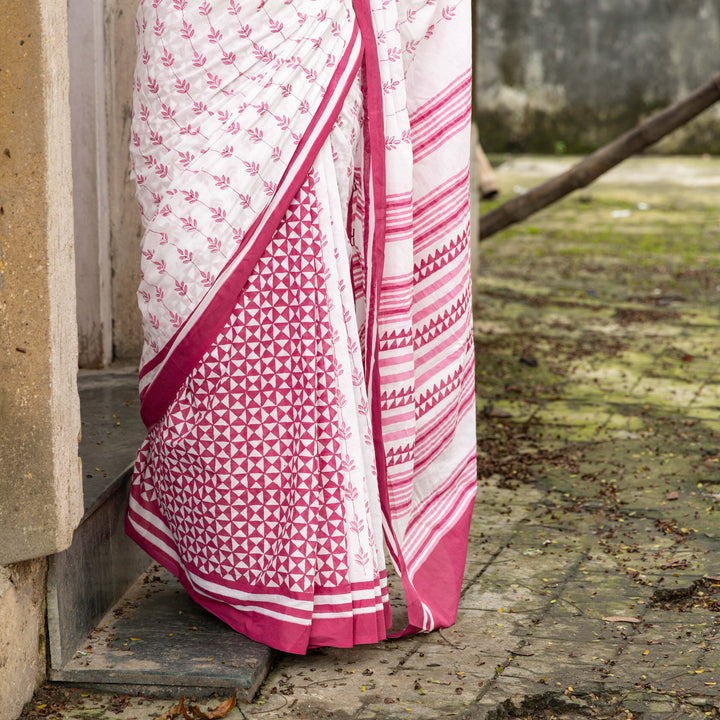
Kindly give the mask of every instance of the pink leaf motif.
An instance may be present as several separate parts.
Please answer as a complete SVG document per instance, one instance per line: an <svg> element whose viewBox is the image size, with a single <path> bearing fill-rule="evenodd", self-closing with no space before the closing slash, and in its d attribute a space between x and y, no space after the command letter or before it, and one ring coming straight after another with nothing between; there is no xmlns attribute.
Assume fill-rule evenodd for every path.
<svg viewBox="0 0 720 720"><path fill-rule="evenodd" d="M170 313L170 317L172 326L175 327L180 327L182 324L182 320L181 316L175 313L171 312ZM184 293L179 293L182 294Z"/></svg>
<svg viewBox="0 0 720 720"><path fill-rule="evenodd" d="M292 69L298 69L302 64L302 59L298 56L292 56L286 63L287 66Z"/></svg>
<svg viewBox="0 0 720 720"><path fill-rule="evenodd" d="M155 35L159 37L163 35L165 27L163 23L159 20L157 20L154 25L153 27L153 31Z"/></svg>
<svg viewBox="0 0 720 720"><path fill-rule="evenodd" d="M175 9L182 11L187 8L187 4L186 0L174 0L174 5Z"/></svg>
<svg viewBox="0 0 720 720"><path fill-rule="evenodd" d="M270 28L272 33L278 33L282 32L283 27L283 23L270 18L269 23Z"/></svg>
<svg viewBox="0 0 720 720"><path fill-rule="evenodd" d="M156 300L161 301L164 299L164 294L163 290L159 287L156 286L155 290Z"/></svg>
<svg viewBox="0 0 720 720"><path fill-rule="evenodd" d="M154 253L153 251L148 249L149 250L144 250L142 253L143 257L144 257L149 260L152 260Z"/></svg>
<svg viewBox="0 0 720 720"><path fill-rule="evenodd" d="M153 263L156 267L157 272L160 274L164 274L166 271L166 264L164 260L159 261L153 261ZM158 293L162 293L162 291L159 287L157 290ZM162 294L158 295L158 299L162 299Z"/></svg>
<svg viewBox="0 0 720 720"><path fill-rule="evenodd" d="M232 157L232 156L234 152L234 147L228 145L221 151L221 155L226 158Z"/></svg>
<svg viewBox="0 0 720 720"><path fill-rule="evenodd" d="M171 67L174 63L174 58L172 54L171 54L169 50L165 49L162 56L161 61L165 67Z"/></svg>
<svg viewBox="0 0 720 720"><path fill-rule="evenodd" d="M149 313L149 318L151 326L155 329L159 329L159 324L160 326L159 320L156 316L151 313Z"/></svg>
<svg viewBox="0 0 720 720"><path fill-rule="evenodd" d="M192 262L193 256L192 252L187 249L182 249L178 248L178 254L179 258L183 264L187 264Z"/></svg>
<svg viewBox="0 0 720 720"><path fill-rule="evenodd" d="M369 562L369 557L366 551L362 550L355 554L355 558L358 563L364 566Z"/></svg>
<svg viewBox="0 0 720 720"><path fill-rule="evenodd" d="M386 149L391 150L397 148L400 143L399 139L395 138L395 136L388 136L385 140L385 145Z"/></svg>
<svg viewBox="0 0 720 720"><path fill-rule="evenodd" d="M150 92L156 95L159 91L159 86L156 80L152 78L148 79L147 87Z"/></svg>
<svg viewBox="0 0 720 720"><path fill-rule="evenodd" d="M318 13L316 17L319 22L324 22L327 18L327 11L323 9Z"/></svg>
<svg viewBox="0 0 720 720"><path fill-rule="evenodd" d="M244 166L245 164L246 171L249 175L254 176L259 174L259 164L256 162L247 161L243 161Z"/></svg>
<svg viewBox="0 0 720 720"><path fill-rule="evenodd" d="M233 236L233 240L238 244L241 243L244 238L244 234L242 230L240 229L234 228Z"/></svg>
<svg viewBox="0 0 720 720"><path fill-rule="evenodd" d="M186 296L188 288L185 282L175 280L175 289L177 293L181 296Z"/></svg>
<svg viewBox="0 0 720 720"><path fill-rule="evenodd" d="M243 208L251 208L251 199L249 195L245 194L241 194L240 193L239 198L240 203Z"/></svg>
<svg viewBox="0 0 720 720"><path fill-rule="evenodd" d="M405 52L411 55L414 55L419 44L419 41L409 41L408 43L407 41L405 48Z"/></svg>
<svg viewBox="0 0 720 720"><path fill-rule="evenodd" d="M290 118L284 115L277 118L277 123L281 130L285 130L289 129L290 125Z"/></svg>
<svg viewBox="0 0 720 720"><path fill-rule="evenodd" d="M276 146L276 147L273 148L272 154L271 156L274 162L276 162L280 161L282 156L280 148Z"/></svg>
<svg viewBox="0 0 720 720"><path fill-rule="evenodd" d="M188 151L186 152L179 152L180 161L183 166L187 168L188 165L195 159L195 155Z"/></svg>
<svg viewBox="0 0 720 720"><path fill-rule="evenodd" d="M298 23L301 25L305 23L307 19L308 16L306 14L298 12L297 14L298 18Z"/></svg>
<svg viewBox="0 0 720 720"><path fill-rule="evenodd" d="M251 128L248 132L248 136L253 143L258 143L262 141L264 136L262 130L259 128Z"/></svg>
<svg viewBox="0 0 720 720"><path fill-rule="evenodd" d="M214 237L212 238L208 238L208 246L211 252L214 253L221 251L222 244L218 237Z"/></svg>
<svg viewBox="0 0 720 720"><path fill-rule="evenodd" d="M359 534L365 530L365 526L364 522L360 519L355 519L349 523L349 527L354 533Z"/></svg>
<svg viewBox="0 0 720 720"><path fill-rule="evenodd" d="M159 212L160 216L166 217L170 215L171 214L171 210L170 206L167 204L163 206Z"/></svg>
<svg viewBox="0 0 720 720"><path fill-rule="evenodd" d="M235 122L232 122L228 127L228 132L234 135L236 135L242 128L242 127L239 123Z"/></svg>
<svg viewBox="0 0 720 720"><path fill-rule="evenodd" d="M211 5L206 1L200 5L199 11L201 15L205 16L209 16L211 12Z"/></svg>
<svg viewBox="0 0 720 720"><path fill-rule="evenodd" d="M153 200L154 204L158 205L162 202L162 198L159 194L155 193L152 193Z"/></svg>
<svg viewBox="0 0 720 720"><path fill-rule="evenodd" d="M182 30L180 30L180 36L186 40L190 40L195 33L195 29L187 20L183 20Z"/></svg>
<svg viewBox="0 0 720 720"><path fill-rule="evenodd" d="M139 114L142 121L147 121L149 117L149 111L148 107L143 104L140 105L140 110Z"/></svg>
<svg viewBox="0 0 720 720"><path fill-rule="evenodd" d="M299 144L302 138L300 134L293 132L292 134L293 140L295 144Z"/></svg>
<svg viewBox="0 0 720 720"><path fill-rule="evenodd" d="M183 229L189 232L196 231L197 229L197 220L189 216L185 218L181 218L183 225Z"/></svg>
<svg viewBox="0 0 720 720"><path fill-rule="evenodd" d="M169 171L168 167L164 164L157 164L156 167L156 173L160 178L164 178L167 177Z"/></svg>
<svg viewBox="0 0 720 720"><path fill-rule="evenodd" d="M189 93L190 88L189 81L178 78L175 85L176 91L181 94L185 94Z"/></svg>
<svg viewBox="0 0 720 720"><path fill-rule="evenodd" d="M299 110L301 114L306 114L310 112L309 101L305 100L299 105Z"/></svg>
<svg viewBox="0 0 720 720"><path fill-rule="evenodd" d="M222 110L217 113L219 119L222 124L224 124L229 120L230 116L229 112L227 111Z"/></svg>
<svg viewBox="0 0 720 720"><path fill-rule="evenodd" d="M262 46L254 45L253 53L257 59L263 62L268 63L272 62L275 58L274 54Z"/></svg>
<svg viewBox="0 0 720 720"><path fill-rule="evenodd" d="M221 79L218 75L214 75L208 72L207 75L207 81L208 85L214 89L218 89L221 87L222 83Z"/></svg>
<svg viewBox="0 0 720 720"><path fill-rule="evenodd" d="M250 37L252 33L252 30L250 26L241 24L238 30L238 34L241 38L246 39Z"/></svg>
<svg viewBox="0 0 720 720"><path fill-rule="evenodd" d="M151 130L149 134L150 139L152 144L156 146L163 144L163 139L161 135L155 131Z"/></svg>
<svg viewBox="0 0 720 720"><path fill-rule="evenodd" d="M431 24L428 28L424 37L425 39L429 39L434 33L435 25Z"/></svg>
<svg viewBox="0 0 720 720"><path fill-rule="evenodd" d="M224 222L226 218L226 209L219 207L216 208L212 207L210 209L212 217L216 223Z"/></svg>
<svg viewBox="0 0 720 720"><path fill-rule="evenodd" d="M237 4L235 0L230 0L229 7L229 13L233 15L237 16L241 10L241 7Z"/></svg>
<svg viewBox="0 0 720 720"><path fill-rule="evenodd" d="M143 64L147 65L149 63L150 59L150 53L146 50L145 49L142 55L142 60Z"/></svg>
<svg viewBox="0 0 720 720"><path fill-rule="evenodd" d="M193 103L193 110L196 115L199 115L207 111L207 105L199 101L197 101Z"/></svg>
<svg viewBox="0 0 720 720"><path fill-rule="evenodd" d="M377 33L376 38L378 43L383 44L386 42L386 35L384 31L381 31Z"/></svg>
<svg viewBox="0 0 720 720"><path fill-rule="evenodd" d="M312 83L316 81L317 77L317 73L315 70L311 69L306 69L304 70L306 78L306 79L308 83Z"/></svg>
<svg viewBox="0 0 720 720"><path fill-rule="evenodd" d="M230 179L224 175L219 176L213 176L216 183L216 186L224 189L229 187Z"/></svg>
<svg viewBox="0 0 720 720"><path fill-rule="evenodd" d="M397 88L399 84L399 80L391 80L393 81L388 81L383 84L383 91L386 93L390 93Z"/></svg>
<svg viewBox="0 0 720 720"><path fill-rule="evenodd" d="M271 181L264 181L263 185L264 187L264 191L267 196L272 197L276 190L276 184Z"/></svg>
<svg viewBox="0 0 720 720"><path fill-rule="evenodd" d="M442 13L444 20L450 20L455 16L456 8L455 6L449 6L444 8Z"/></svg>
<svg viewBox="0 0 720 720"><path fill-rule="evenodd" d="M211 287L215 280L214 276L210 273L201 271L200 274L201 278L201 282L204 287Z"/></svg>
<svg viewBox="0 0 720 720"><path fill-rule="evenodd" d="M388 60L391 62L395 62L401 59L402 54L400 48L394 47L388 50Z"/></svg>
<svg viewBox="0 0 720 720"><path fill-rule="evenodd" d="M330 54L327 58L326 65L329 67L334 67L336 64L336 58L334 54Z"/></svg>
<svg viewBox="0 0 720 720"><path fill-rule="evenodd" d="M140 289L139 294L142 298L142 299L145 304L149 304L150 300L151 300L151 296L147 291L141 290Z"/></svg>
<svg viewBox="0 0 720 720"><path fill-rule="evenodd" d="M352 487L346 488L345 493L348 499L352 501L356 501L359 496L358 492L355 486L350 486Z"/></svg>
<svg viewBox="0 0 720 720"><path fill-rule="evenodd" d="M161 111L161 115L164 119L171 120L175 115L175 111L163 103L161 103L162 110Z"/></svg>
<svg viewBox="0 0 720 720"><path fill-rule="evenodd" d="M182 191L186 201L191 204L196 203L199 199L199 193L195 190L190 190L186 191Z"/></svg>
<svg viewBox="0 0 720 720"><path fill-rule="evenodd" d="M260 116L264 115L265 113L269 111L269 105L268 103L263 101L263 102L258 103L257 105L253 105L257 112Z"/></svg>
<svg viewBox="0 0 720 720"><path fill-rule="evenodd" d="M352 374L352 380L354 387L361 387L364 381L364 376L362 372L358 370L354 370Z"/></svg>
<svg viewBox="0 0 720 720"><path fill-rule="evenodd" d="M337 21L332 21L331 25L332 31L332 35L336 37L338 37L340 34L341 29L339 23L335 22Z"/></svg>
<svg viewBox="0 0 720 720"><path fill-rule="evenodd" d="M194 53L193 65L196 67L203 67L206 62L206 56L199 53L196 50Z"/></svg>
<svg viewBox="0 0 720 720"><path fill-rule="evenodd" d="M222 62L227 65L231 65L235 63L236 59L235 53L228 51L223 51L222 56Z"/></svg>

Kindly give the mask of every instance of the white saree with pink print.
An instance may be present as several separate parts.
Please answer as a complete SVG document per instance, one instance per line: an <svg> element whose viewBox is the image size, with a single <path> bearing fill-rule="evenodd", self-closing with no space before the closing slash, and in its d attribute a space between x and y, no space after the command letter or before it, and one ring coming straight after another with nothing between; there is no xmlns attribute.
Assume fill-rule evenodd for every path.
<svg viewBox="0 0 720 720"><path fill-rule="evenodd" d="M286 652L301 653L318 646L346 647L385 639L391 626L385 554L401 576L409 622L399 635L449 626L456 618L476 483L475 415L469 257L470 2L464 0L141 0L137 16L138 54L131 153L145 230L139 298L146 335L140 373L141 412L149 433L138 454L127 513L127 532L155 559L175 574L196 601L241 633Z"/></svg>

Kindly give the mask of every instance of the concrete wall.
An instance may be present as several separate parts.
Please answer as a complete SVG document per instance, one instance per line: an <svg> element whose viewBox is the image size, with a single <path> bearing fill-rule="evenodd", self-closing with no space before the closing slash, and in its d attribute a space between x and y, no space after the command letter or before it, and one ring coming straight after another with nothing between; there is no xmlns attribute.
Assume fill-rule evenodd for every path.
<svg viewBox="0 0 720 720"><path fill-rule="evenodd" d="M76 378L77 366L70 131L68 88L66 0L0 0L0 245L0 720L12 720L30 697L45 669L44 610L45 556L67 547L82 513L82 494L78 452L80 420Z"/></svg>
<svg viewBox="0 0 720 720"><path fill-rule="evenodd" d="M106 22L108 82L108 127L110 142L108 159L110 203L110 228L112 267L113 337L115 359L137 362L142 348L142 328L136 293L140 278L140 257L141 223L133 184L130 179L129 143L132 106L132 87L136 50L135 28L134 24L137 0L106 0Z"/></svg>
<svg viewBox="0 0 720 720"><path fill-rule="evenodd" d="M720 0L501 0L474 0L476 40L475 59L475 107L482 145L489 151L585 152L611 140L636 123L638 119L681 98L720 71L717 60L720 43ZM676 152L720 152L720 108L716 106L690 125L669 137L657 149Z"/></svg>

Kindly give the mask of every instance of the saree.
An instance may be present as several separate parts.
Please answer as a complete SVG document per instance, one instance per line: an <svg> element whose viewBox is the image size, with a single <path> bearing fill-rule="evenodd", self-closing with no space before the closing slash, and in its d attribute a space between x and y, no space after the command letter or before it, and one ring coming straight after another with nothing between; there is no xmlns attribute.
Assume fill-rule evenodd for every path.
<svg viewBox="0 0 720 720"><path fill-rule="evenodd" d="M409 622L397 635L429 631L455 622L476 485L475 414L469 256L470 5L466 0L260 0L254 4L233 0L140 0L136 21L138 54L134 85L131 156L144 227L139 298L145 340L140 370L141 414L149 432L137 455L126 517L126 531L147 553L177 576L192 597L238 632L286 652L303 653L316 646L346 647L385 639L391 624L385 554L401 577Z"/></svg>

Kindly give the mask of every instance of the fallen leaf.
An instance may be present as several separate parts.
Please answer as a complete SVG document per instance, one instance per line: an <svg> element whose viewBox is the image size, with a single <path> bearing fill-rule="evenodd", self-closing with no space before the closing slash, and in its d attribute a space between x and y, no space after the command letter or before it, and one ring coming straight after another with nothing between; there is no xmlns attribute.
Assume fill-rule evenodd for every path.
<svg viewBox="0 0 720 720"><path fill-rule="evenodd" d="M642 622L640 618L631 617L627 616L607 616L602 618L604 621L611 622L616 622L637 623Z"/></svg>
<svg viewBox="0 0 720 720"><path fill-rule="evenodd" d="M672 492L668 492L666 496L666 500L671 501L680 499L679 498L679 493L676 491L670 491Z"/></svg>
<svg viewBox="0 0 720 720"><path fill-rule="evenodd" d="M534 652L526 650L510 650L511 654L518 656L528 657L534 655Z"/></svg>
<svg viewBox="0 0 720 720"><path fill-rule="evenodd" d="M223 718L235 707L237 700L236 693L233 696L214 709L204 713L196 706L190 706L189 710L192 714L193 720L214 720Z"/></svg>
<svg viewBox="0 0 720 720"><path fill-rule="evenodd" d="M173 720L180 716L184 716L184 709L185 696L183 695L177 705L167 710L161 715L156 718L156 720Z"/></svg>

